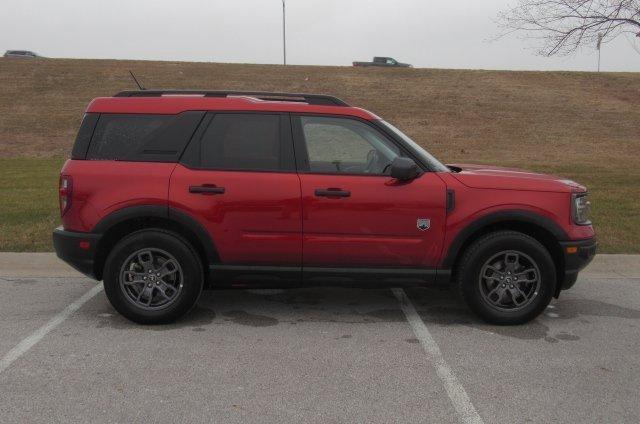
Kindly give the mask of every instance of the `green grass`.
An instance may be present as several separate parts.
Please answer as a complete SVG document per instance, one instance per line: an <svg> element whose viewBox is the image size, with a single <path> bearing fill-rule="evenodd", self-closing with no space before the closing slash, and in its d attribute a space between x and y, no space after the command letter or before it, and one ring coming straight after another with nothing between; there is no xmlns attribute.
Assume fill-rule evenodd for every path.
<svg viewBox="0 0 640 424"><path fill-rule="evenodd" d="M0 251L52 251L51 230L59 224L59 212L57 192L59 172L65 159L59 158L48 159L32 158L14 158L10 159L0 159L0 214Z"/></svg>
<svg viewBox="0 0 640 424"><path fill-rule="evenodd" d="M52 251L51 230L59 224L59 214L57 194L58 176L65 159L59 158L48 159L42 158L16 158L12 159L0 159L0 195L3 200L0 204L0 251ZM626 169L610 166L595 168L591 166L558 167L540 165L531 167L537 171L553 173L577 180L589 187L593 204L592 217L596 227L600 244L600 252L615 253L640 253L640 202L635 195L640 183L640 170ZM520 166L524 164L515 163L509 165Z"/></svg>

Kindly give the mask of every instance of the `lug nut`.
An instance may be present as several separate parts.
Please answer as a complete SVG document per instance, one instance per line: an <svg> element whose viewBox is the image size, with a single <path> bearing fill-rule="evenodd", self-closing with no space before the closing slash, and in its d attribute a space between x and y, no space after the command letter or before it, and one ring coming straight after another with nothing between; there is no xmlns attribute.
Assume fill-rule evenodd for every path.
<svg viewBox="0 0 640 424"><path fill-rule="evenodd" d="M503 283L501 287L504 288L507 286L504 284Z"/></svg>
<svg viewBox="0 0 640 424"><path fill-rule="evenodd" d="M514 286L515 285L510 285L510 289L511 287L513 290Z"/></svg>

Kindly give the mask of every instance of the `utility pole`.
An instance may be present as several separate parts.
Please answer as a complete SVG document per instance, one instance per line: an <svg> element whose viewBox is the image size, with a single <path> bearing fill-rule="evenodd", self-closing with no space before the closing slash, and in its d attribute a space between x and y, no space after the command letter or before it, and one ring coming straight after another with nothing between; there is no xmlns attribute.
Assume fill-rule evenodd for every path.
<svg viewBox="0 0 640 424"><path fill-rule="evenodd" d="M283 46L283 63L286 67L286 21L285 4L285 0L282 0L282 11L283 17L282 15L282 20Z"/></svg>
<svg viewBox="0 0 640 424"><path fill-rule="evenodd" d="M600 72L600 66L601 48L601 44L603 37L603 33L599 33L598 36L597 44L598 56L598 64L597 71Z"/></svg>

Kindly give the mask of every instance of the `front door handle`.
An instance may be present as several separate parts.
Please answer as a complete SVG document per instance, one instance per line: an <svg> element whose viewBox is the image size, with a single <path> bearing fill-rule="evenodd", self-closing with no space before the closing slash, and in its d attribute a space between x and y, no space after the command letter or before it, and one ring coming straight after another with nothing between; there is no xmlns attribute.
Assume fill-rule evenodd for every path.
<svg viewBox="0 0 640 424"><path fill-rule="evenodd" d="M190 186L188 192L198 194L208 195L225 194L225 187L219 187L212 185L202 185L198 186Z"/></svg>
<svg viewBox="0 0 640 424"><path fill-rule="evenodd" d="M320 197L350 197L351 193L351 192L347 190L343 190L339 188L328 188L326 189L316 189L315 192L315 196Z"/></svg>

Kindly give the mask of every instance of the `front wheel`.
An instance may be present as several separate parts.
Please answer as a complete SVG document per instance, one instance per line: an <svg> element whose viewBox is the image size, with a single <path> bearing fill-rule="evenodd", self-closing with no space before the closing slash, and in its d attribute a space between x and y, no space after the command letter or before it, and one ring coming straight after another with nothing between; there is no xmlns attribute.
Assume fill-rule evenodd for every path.
<svg viewBox="0 0 640 424"><path fill-rule="evenodd" d="M117 311L130 320L142 324L163 324L173 322L194 307L203 287L203 271L199 258L187 241L173 233L159 229L137 231L118 242L112 250L105 263L104 278L105 292L110 302Z"/></svg>
<svg viewBox="0 0 640 424"><path fill-rule="evenodd" d="M457 270L459 288L462 296L471 309L487 322L495 324L519 324L527 322L539 315L550 302L556 287L556 274L554 262L546 248L536 240L529 236L515 231L501 231L486 235L475 242L465 251Z"/></svg>

